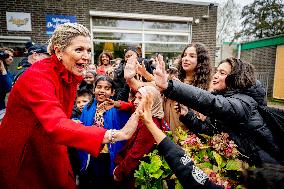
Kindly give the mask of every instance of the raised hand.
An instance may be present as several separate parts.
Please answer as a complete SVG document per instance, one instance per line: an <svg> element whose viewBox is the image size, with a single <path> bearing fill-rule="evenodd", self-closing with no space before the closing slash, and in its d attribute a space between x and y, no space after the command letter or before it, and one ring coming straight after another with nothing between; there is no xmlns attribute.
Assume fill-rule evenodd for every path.
<svg viewBox="0 0 284 189"><path fill-rule="evenodd" d="M152 121L152 113L151 111L153 103L153 95L152 93L148 93L144 98L145 99L141 102L140 103L142 106L141 110L139 110L139 115L140 117L143 121L146 126L148 125L148 123Z"/></svg>
<svg viewBox="0 0 284 189"><path fill-rule="evenodd" d="M7 72L4 66L4 64L2 60L0 60L0 74L5 75L7 74Z"/></svg>
<svg viewBox="0 0 284 189"><path fill-rule="evenodd" d="M137 72L139 75L143 75L147 72L144 62L144 60L143 60L141 65L139 64L137 64Z"/></svg>
<svg viewBox="0 0 284 189"><path fill-rule="evenodd" d="M167 89L168 85L168 80L167 82L168 74L166 73L165 66L165 62L163 61L163 57L160 55L157 56L159 57L156 57L155 61L157 62L157 66L155 70L153 71L155 83L158 88L158 90L162 91L166 89Z"/></svg>
<svg viewBox="0 0 284 189"><path fill-rule="evenodd" d="M124 78L127 80L132 78L136 75L137 65L138 64L139 64L137 60L137 56L133 54L127 61L127 62L124 69Z"/></svg>

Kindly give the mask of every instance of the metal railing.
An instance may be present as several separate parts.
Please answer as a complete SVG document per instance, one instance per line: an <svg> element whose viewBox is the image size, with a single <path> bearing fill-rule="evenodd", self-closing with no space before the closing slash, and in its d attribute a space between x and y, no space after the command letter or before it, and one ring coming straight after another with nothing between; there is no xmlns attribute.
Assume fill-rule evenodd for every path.
<svg viewBox="0 0 284 189"><path fill-rule="evenodd" d="M266 99L267 101L268 90L269 82L268 84L269 78L269 72L257 72L255 75L257 80L259 80L262 84L265 89L266 95Z"/></svg>

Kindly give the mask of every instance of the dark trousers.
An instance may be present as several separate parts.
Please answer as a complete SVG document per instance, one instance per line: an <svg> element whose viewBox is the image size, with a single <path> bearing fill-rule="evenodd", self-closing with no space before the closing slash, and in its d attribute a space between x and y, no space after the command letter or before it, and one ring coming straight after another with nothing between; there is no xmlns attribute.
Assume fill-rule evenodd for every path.
<svg viewBox="0 0 284 189"><path fill-rule="evenodd" d="M112 189L117 188L113 179L113 177L110 173L110 154L108 153L101 153L97 158L91 157L89 165L86 171L83 173L79 175L79 184L78 188L81 189L98 189L102 188L103 189Z"/></svg>

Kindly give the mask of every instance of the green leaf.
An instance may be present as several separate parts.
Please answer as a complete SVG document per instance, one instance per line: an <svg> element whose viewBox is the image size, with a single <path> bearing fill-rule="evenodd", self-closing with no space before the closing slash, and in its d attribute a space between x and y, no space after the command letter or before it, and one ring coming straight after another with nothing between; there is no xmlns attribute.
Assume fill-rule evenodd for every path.
<svg viewBox="0 0 284 189"><path fill-rule="evenodd" d="M238 189L242 189L244 187L241 185L239 185L235 188Z"/></svg>
<svg viewBox="0 0 284 189"><path fill-rule="evenodd" d="M223 161L221 165L221 169L222 168L226 166L226 162Z"/></svg>
<svg viewBox="0 0 284 189"><path fill-rule="evenodd" d="M213 167L213 165L209 162L206 162L198 164L198 167L201 169L207 168L212 169Z"/></svg>
<svg viewBox="0 0 284 189"><path fill-rule="evenodd" d="M222 158L217 152L213 151L213 155L217 163L219 168L221 168L221 167L223 160Z"/></svg>
<svg viewBox="0 0 284 189"><path fill-rule="evenodd" d="M154 156L153 157L152 155L150 164L149 168L149 172L152 173L156 172L157 171L161 168L162 164L161 158L157 155Z"/></svg>
<svg viewBox="0 0 284 189"><path fill-rule="evenodd" d="M163 170L159 169L158 171L148 176L155 178L156 179L157 179L161 177L164 172Z"/></svg>
<svg viewBox="0 0 284 189"><path fill-rule="evenodd" d="M178 180L179 179L176 179L175 184L175 189L183 189L182 185L181 184Z"/></svg>
<svg viewBox="0 0 284 189"><path fill-rule="evenodd" d="M206 149L202 149L198 154L199 159L202 161L203 161L203 158L206 154Z"/></svg>
<svg viewBox="0 0 284 189"><path fill-rule="evenodd" d="M213 165L213 171L217 173L219 170L219 168L215 165Z"/></svg>
<svg viewBox="0 0 284 189"><path fill-rule="evenodd" d="M239 160L229 160L227 163L227 164L225 168L226 170L230 170L241 171L242 169L242 162Z"/></svg>

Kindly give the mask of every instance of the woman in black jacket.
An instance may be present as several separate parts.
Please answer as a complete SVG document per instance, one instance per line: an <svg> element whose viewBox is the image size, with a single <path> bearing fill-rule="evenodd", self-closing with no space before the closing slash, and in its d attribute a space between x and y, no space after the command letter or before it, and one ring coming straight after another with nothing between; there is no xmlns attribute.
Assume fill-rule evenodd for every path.
<svg viewBox="0 0 284 189"><path fill-rule="evenodd" d="M181 147L173 143L155 124L152 119L151 109L153 102L153 94L147 94L144 101L142 100L143 107L143 111L139 111L139 115L142 119L144 123L152 134L154 138L157 143L159 152L163 155L169 166L173 171L182 185L185 189L189 188L192 189L196 188L200 189L204 188L213 189L218 189L223 187L219 186L210 181L208 177L204 172L194 165L191 159Z"/></svg>
<svg viewBox="0 0 284 189"><path fill-rule="evenodd" d="M167 78L164 66L164 62L160 61L156 71L154 71L156 84L163 92L165 96L189 107L209 117L210 121L208 125L220 132L227 132L238 146L238 149L252 164L259 165L263 163L269 163L278 164L283 161L281 153L278 146L276 144L271 132L267 127L263 119L257 109L259 104L265 104L264 97L265 93L262 87L256 81L253 68L250 64L242 62L240 59L230 58L221 62L217 69L217 71L213 77L212 85L216 92L212 93L190 85L186 85L177 81L167 81Z"/></svg>
<svg viewBox="0 0 284 189"><path fill-rule="evenodd" d="M182 185L185 189L189 188L190 189L198 188L199 189L219 189L224 187L215 184L209 180L208 176L202 171L194 165L190 158L183 149L179 146L173 143L155 124L152 119L151 109L153 101L153 95L148 93L141 103L143 107L139 112L139 115L153 136L158 146L159 153L163 155L169 166L175 174ZM242 184L248 189L252 188L265 189L280 189L284 188L283 182L284 180L284 166L270 164L266 164L262 167L251 170L245 171L242 179Z"/></svg>

